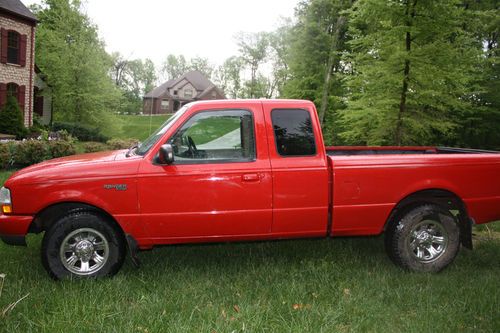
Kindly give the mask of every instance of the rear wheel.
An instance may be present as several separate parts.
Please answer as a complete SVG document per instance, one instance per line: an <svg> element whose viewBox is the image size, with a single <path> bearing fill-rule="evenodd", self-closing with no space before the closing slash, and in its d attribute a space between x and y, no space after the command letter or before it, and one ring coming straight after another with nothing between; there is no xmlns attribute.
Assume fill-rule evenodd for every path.
<svg viewBox="0 0 500 333"><path fill-rule="evenodd" d="M457 254L460 246L459 228L454 217L450 212L435 204L425 204L412 209L403 214L392 222L386 232L386 249L390 257L396 264L412 271L425 272L437 272L445 268L453 261Z"/></svg>
<svg viewBox="0 0 500 333"><path fill-rule="evenodd" d="M82 211L67 215L55 223L45 234L42 245L42 263L46 270L53 278L58 279L73 277L98 277L114 275L122 266L125 255L125 244L121 235L103 218L94 212Z"/></svg>

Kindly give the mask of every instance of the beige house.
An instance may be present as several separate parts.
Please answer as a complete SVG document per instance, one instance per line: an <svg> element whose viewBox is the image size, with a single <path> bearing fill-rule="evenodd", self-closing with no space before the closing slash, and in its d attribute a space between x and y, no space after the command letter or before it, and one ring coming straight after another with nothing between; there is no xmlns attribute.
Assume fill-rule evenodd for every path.
<svg viewBox="0 0 500 333"><path fill-rule="evenodd" d="M0 110L6 101L8 95L12 95L16 97L24 116L24 122L25 126L30 126L33 122L34 84L35 77L34 68L34 47L35 29L37 22L36 18L27 7L26 7L18 0L0 0L0 7Z"/></svg>
<svg viewBox="0 0 500 333"><path fill-rule="evenodd" d="M143 113L148 114L152 113L156 114L171 113L176 111L183 105L196 100L204 100L225 99L224 93L218 88L207 78L200 72L196 71L191 71L176 79L170 80L157 87L148 93L143 98Z"/></svg>

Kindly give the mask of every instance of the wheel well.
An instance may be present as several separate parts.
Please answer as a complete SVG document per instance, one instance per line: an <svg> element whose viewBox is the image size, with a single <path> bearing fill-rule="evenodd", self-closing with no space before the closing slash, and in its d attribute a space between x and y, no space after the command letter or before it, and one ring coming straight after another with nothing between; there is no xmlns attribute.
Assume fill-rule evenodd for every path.
<svg viewBox="0 0 500 333"><path fill-rule="evenodd" d="M111 215L102 209L92 205L76 202L66 202L52 205L45 208L34 216L35 217L30 227L29 232L34 233L39 233L43 231L47 231L53 224L68 213L80 211L91 211L103 217L107 223L108 223L119 232L125 240L125 235L121 227Z"/></svg>
<svg viewBox="0 0 500 333"><path fill-rule="evenodd" d="M397 223L403 215L412 209L423 204L433 203L438 205L451 212L455 217L460 229L460 235L461 243L467 248L472 249L472 221L469 216L465 205L461 199L454 193L447 190L439 189L429 189L416 192L407 196L398 203L389 216L384 227L384 233L393 223Z"/></svg>
<svg viewBox="0 0 500 333"><path fill-rule="evenodd" d="M450 211L456 211L459 215L453 214L457 216L459 221L462 219L468 219L468 214L465 206L462 200L454 193L447 190L439 189L429 189L416 192L409 195L400 201L394 208L388 218L384 227L384 231L392 220L396 219L410 210L425 203L431 203L436 204Z"/></svg>

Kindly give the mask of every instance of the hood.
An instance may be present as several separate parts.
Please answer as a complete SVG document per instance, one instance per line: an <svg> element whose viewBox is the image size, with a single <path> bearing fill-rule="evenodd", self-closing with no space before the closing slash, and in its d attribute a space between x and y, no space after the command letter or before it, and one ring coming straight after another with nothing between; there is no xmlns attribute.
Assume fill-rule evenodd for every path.
<svg viewBox="0 0 500 333"><path fill-rule="evenodd" d="M13 183L34 184L53 181L77 179L101 177L117 176L131 174L135 174L142 156L132 156L128 158L125 157L126 150L119 150L76 155L53 159L30 166L20 170L13 174L5 183L7 187Z"/></svg>

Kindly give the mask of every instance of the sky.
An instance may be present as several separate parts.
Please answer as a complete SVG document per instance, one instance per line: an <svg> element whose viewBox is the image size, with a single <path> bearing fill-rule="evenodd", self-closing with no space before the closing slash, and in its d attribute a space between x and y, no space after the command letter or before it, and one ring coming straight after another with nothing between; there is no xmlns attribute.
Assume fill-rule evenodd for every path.
<svg viewBox="0 0 500 333"><path fill-rule="evenodd" d="M296 6L299 0L184 0L143 0L139 1L125 0L83 0L83 10L98 27L100 36L104 41L108 52L118 51L127 59L150 58L159 66L168 54L181 54L189 58L197 56L208 58L215 65L221 64L226 58L237 54L238 50L234 36L241 31L247 32L270 31L275 29L284 17L292 17ZM42 0L20 0L27 6L35 3L40 4Z"/></svg>

